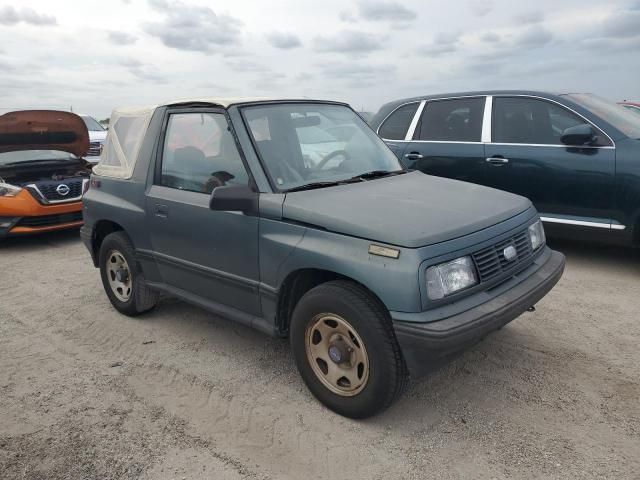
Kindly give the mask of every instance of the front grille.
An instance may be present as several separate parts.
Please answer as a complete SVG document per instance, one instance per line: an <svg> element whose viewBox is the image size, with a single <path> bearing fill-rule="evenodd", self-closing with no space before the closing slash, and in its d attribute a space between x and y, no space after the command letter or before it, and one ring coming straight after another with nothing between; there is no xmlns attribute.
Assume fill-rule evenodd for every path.
<svg viewBox="0 0 640 480"><path fill-rule="evenodd" d="M514 270L532 257L533 253L528 233L528 229L525 230L511 237L501 241L489 247L472 254L474 260L479 274L479 279L482 284L498 276L502 273ZM510 261L505 258L504 253L504 249L511 245L515 247L517 254L516 258Z"/></svg>
<svg viewBox="0 0 640 480"><path fill-rule="evenodd" d="M87 156L99 156L101 155L102 147L102 142L90 142L90 144Z"/></svg>
<svg viewBox="0 0 640 480"><path fill-rule="evenodd" d="M16 226L31 227L44 227L82 221L82 211L70 213L40 216L24 217L18 222Z"/></svg>
<svg viewBox="0 0 640 480"><path fill-rule="evenodd" d="M33 182L35 186L47 201L60 201L76 199L82 195L83 182L83 178L72 178L59 181L55 181ZM66 185L70 191L65 195L60 194L57 190L60 185Z"/></svg>

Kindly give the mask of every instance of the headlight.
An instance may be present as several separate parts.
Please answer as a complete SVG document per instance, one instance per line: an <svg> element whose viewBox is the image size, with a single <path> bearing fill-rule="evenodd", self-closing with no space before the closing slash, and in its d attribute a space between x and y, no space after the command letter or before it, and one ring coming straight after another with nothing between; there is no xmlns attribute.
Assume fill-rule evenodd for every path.
<svg viewBox="0 0 640 480"><path fill-rule="evenodd" d="M0 182L0 197L12 197L17 195L22 189L19 187L14 186L6 183Z"/></svg>
<svg viewBox="0 0 640 480"><path fill-rule="evenodd" d="M427 283L427 291L428 297L432 300L436 300L478 284L478 280L473 260L468 255L451 261L434 266L428 268L426 273Z"/></svg>
<svg viewBox="0 0 640 480"><path fill-rule="evenodd" d="M542 223L539 219L536 223L530 225L528 229L532 247L533 251L537 249L545 243L546 239Z"/></svg>

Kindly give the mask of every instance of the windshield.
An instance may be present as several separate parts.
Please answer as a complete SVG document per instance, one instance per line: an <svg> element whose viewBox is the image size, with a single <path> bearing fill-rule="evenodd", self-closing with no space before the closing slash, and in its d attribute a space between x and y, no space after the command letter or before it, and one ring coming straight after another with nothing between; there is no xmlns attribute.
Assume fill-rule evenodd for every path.
<svg viewBox="0 0 640 480"><path fill-rule="evenodd" d="M96 120L91 117L87 116L82 116L81 118L83 119L89 131L104 131L104 129Z"/></svg>
<svg viewBox="0 0 640 480"><path fill-rule="evenodd" d="M636 115L618 104L606 100L591 94L569 94L568 96L577 103L609 123L614 127L622 132L627 136L634 139L640 139L640 116Z"/></svg>
<svg viewBox="0 0 640 480"><path fill-rule="evenodd" d="M247 107L241 110L259 154L269 175L279 190L287 190L312 183L341 181L372 171L386 171L393 172L403 170L397 158L380 139L353 110L345 106L324 104L279 104Z"/></svg>
<svg viewBox="0 0 640 480"><path fill-rule="evenodd" d="M70 153L53 150L29 150L25 151L18 151L14 152L0 153L0 165L6 165L16 163L32 161L53 160L69 160L76 159L76 157Z"/></svg>

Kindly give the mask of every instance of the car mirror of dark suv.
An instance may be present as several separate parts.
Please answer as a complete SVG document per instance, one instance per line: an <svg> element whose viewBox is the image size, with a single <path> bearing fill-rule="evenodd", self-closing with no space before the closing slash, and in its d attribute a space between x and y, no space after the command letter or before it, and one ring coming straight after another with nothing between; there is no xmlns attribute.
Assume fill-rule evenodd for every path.
<svg viewBox="0 0 640 480"><path fill-rule="evenodd" d="M249 186L243 185L227 185L214 188L211 194L209 206L211 210L218 211L239 211L249 215L258 213L258 202L259 194L252 190Z"/></svg>
<svg viewBox="0 0 640 480"><path fill-rule="evenodd" d="M576 146L593 144L596 140L596 134L592 126L588 124L581 124L565 129L561 137L561 142L566 145Z"/></svg>

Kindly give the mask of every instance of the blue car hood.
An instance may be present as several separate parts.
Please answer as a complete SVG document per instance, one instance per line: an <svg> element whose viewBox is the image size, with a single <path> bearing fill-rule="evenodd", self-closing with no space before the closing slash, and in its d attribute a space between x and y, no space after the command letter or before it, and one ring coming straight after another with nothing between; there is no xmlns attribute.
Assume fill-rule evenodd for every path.
<svg viewBox="0 0 640 480"><path fill-rule="evenodd" d="M395 176L387 177L356 183L305 191L288 193L283 203L283 218L311 225L334 232L367 239L383 243L411 248L421 247L461 237L492 226L515 216L532 207L529 200L520 196L486 187L459 181L426 175L418 171Z"/></svg>

